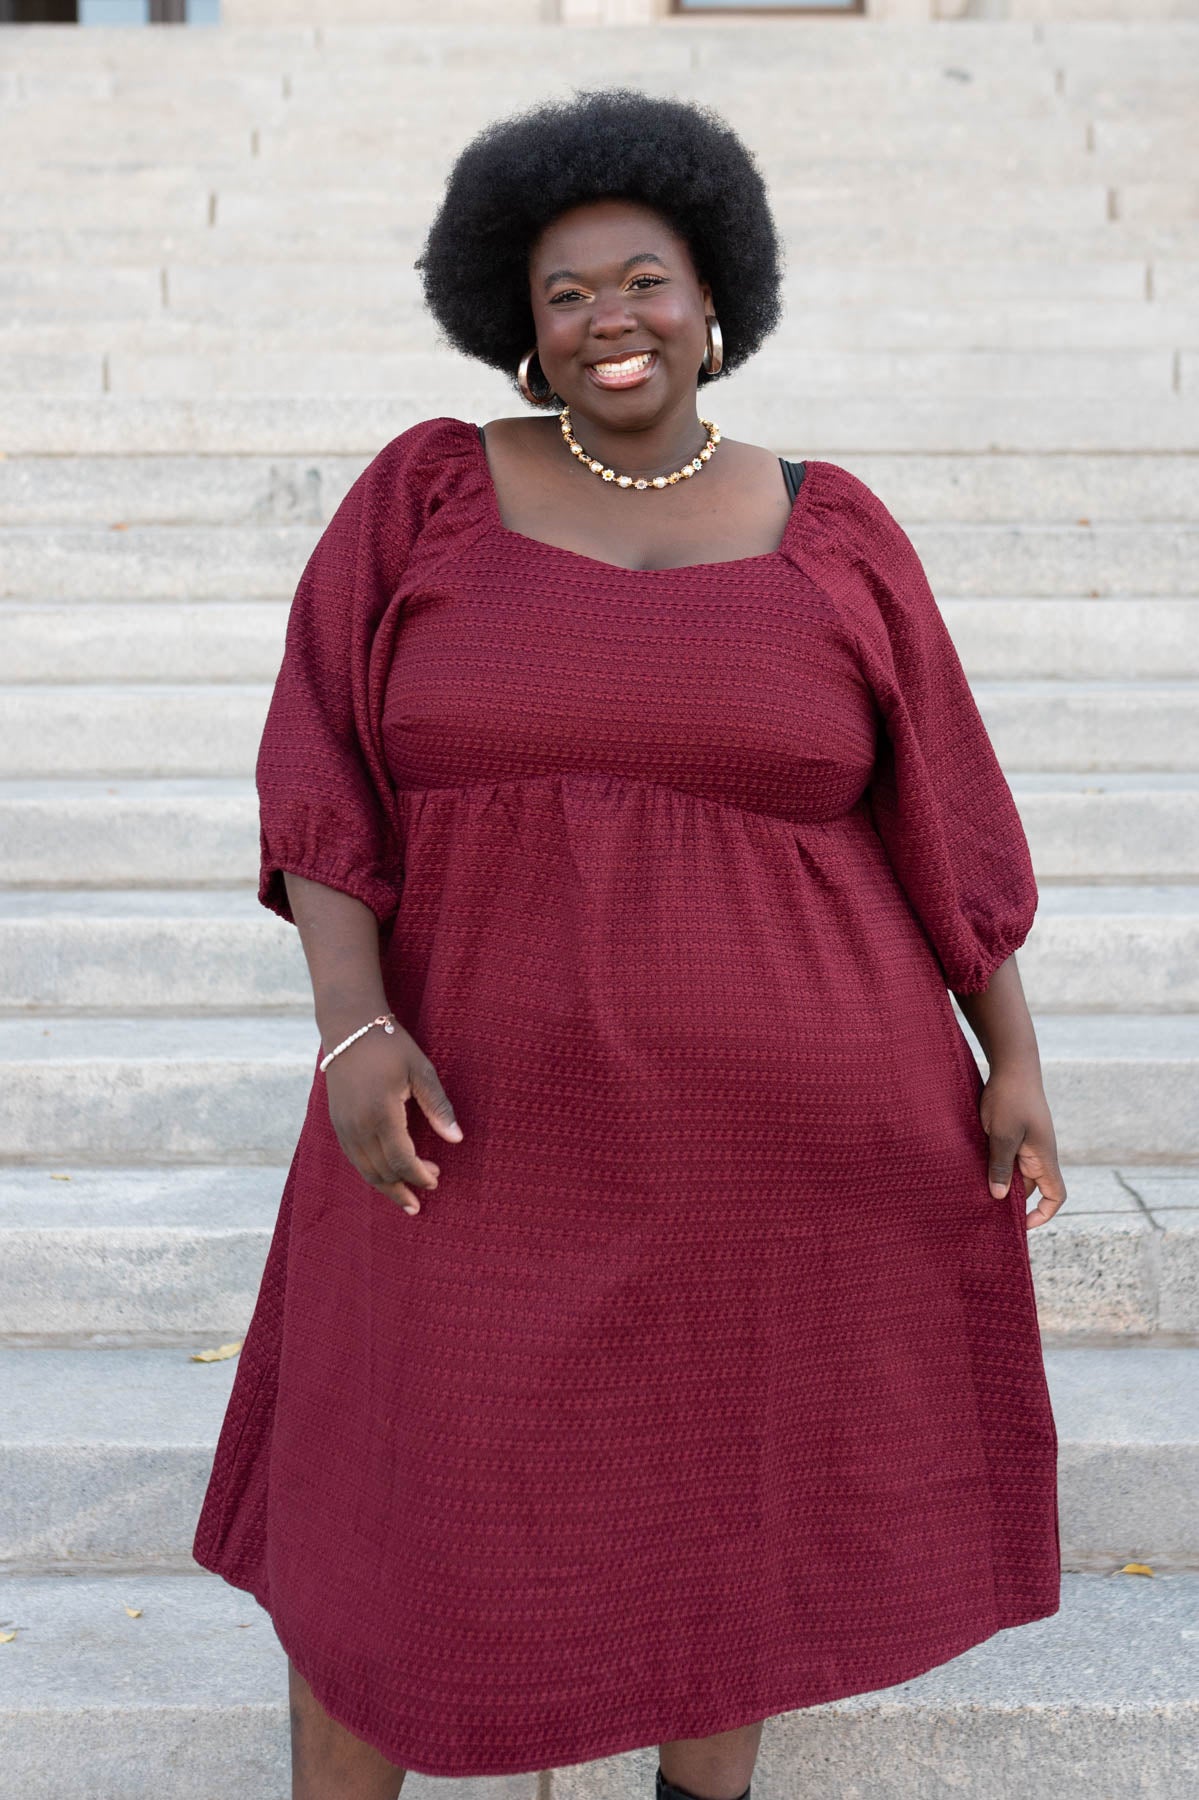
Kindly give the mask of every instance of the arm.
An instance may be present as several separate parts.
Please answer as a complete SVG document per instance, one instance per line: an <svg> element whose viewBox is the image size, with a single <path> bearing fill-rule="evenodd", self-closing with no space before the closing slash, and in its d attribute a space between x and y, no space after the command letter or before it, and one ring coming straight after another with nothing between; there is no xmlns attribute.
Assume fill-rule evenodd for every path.
<svg viewBox="0 0 1199 1800"><path fill-rule="evenodd" d="M463 1134L433 1066L399 1021L394 1037L372 1030L332 1061L325 1075L331 1123L345 1154L365 1180L415 1214L420 1202L407 1183L426 1188L436 1188L439 1165L419 1158L407 1128L406 1103L414 1095L433 1128L449 1142L460 1142ZM390 1010L380 968L378 918L372 909L352 895L285 870L283 878L292 915L300 936L312 984L316 1020L326 1052L371 1018Z"/></svg>
<svg viewBox="0 0 1199 1800"><path fill-rule="evenodd" d="M1009 1193L1015 1160L1030 1184L1040 1189L1041 1201L1027 1216L1026 1229L1032 1229L1053 1217L1067 1197L1059 1164L1054 1129L1044 1091L1037 1043L1014 953L994 970L985 989L954 995L987 1058L989 1073L980 1098L980 1117L990 1140L990 1181L992 1194L998 1199Z"/></svg>

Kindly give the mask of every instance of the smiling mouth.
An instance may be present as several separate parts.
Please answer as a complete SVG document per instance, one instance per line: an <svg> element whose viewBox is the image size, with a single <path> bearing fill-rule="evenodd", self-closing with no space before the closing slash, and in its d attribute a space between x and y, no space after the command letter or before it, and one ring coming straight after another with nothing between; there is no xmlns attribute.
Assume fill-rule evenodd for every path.
<svg viewBox="0 0 1199 1800"><path fill-rule="evenodd" d="M653 351L641 351L617 357L607 358L588 366L588 375L596 384L606 388L623 388L638 385L649 376L657 362L657 353Z"/></svg>

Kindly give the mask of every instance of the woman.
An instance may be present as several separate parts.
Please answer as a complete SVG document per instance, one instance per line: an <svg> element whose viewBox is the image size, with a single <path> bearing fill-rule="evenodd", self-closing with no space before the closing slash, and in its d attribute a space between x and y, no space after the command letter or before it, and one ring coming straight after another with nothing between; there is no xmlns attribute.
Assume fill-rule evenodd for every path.
<svg viewBox="0 0 1199 1800"><path fill-rule="evenodd" d="M406 429L370 462L323 535L300 580L259 756L263 903L298 926L310 970L322 1050L196 1534L195 1557L268 1607L289 1661L296 1796L395 1796L406 1768L444 1777L531 1772L658 1744L657 1800L747 1796L763 1721L774 1714L895 1684L1059 1606L1055 1428L1043 1368L1026 1239L1066 1198L1016 961L1038 897L1021 824L915 550L878 496L835 462L791 466L708 423L710 383L750 355L779 317L779 251L757 168L734 134L702 110L615 90L495 125L460 156L420 264L431 309L454 345L517 375L537 413L476 424L439 416ZM949 1001L952 990L989 1057L985 1085Z"/></svg>

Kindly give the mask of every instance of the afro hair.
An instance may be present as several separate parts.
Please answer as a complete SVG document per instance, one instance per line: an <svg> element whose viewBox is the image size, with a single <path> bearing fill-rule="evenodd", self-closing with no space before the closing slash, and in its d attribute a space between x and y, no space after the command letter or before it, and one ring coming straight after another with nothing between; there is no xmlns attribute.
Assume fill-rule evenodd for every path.
<svg viewBox="0 0 1199 1800"><path fill-rule="evenodd" d="M451 343L468 355L511 374L536 338L527 277L530 251L541 231L558 216L579 204L610 197L629 198L659 213L687 243L699 277L710 285L723 339L724 370L728 373L749 358L779 321L782 254L762 179L749 149L720 117L705 107L622 88L586 90L489 125L458 156L418 261L428 307ZM713 379L700 369L699 382Z"/></svg>

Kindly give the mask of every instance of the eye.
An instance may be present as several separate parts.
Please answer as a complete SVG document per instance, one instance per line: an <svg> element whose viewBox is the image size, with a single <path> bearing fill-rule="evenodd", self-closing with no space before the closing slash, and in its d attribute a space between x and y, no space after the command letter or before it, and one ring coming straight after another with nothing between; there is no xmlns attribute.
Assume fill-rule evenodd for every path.
<svg viewBox="0 0 1199 1800"><path fill-rule="evenodd" d="M648 274L644 274L633 277L629 285L635 286L641 283L647 283L653 286L660 285L664 278Z"/></svg>
<svg viewBox="0 0 1199 1800"><path fill-rule="evenodd" d="M563 300L569 299L580 295L580 290L564 290L551 297L548 303L553 306Z"/></svg>

